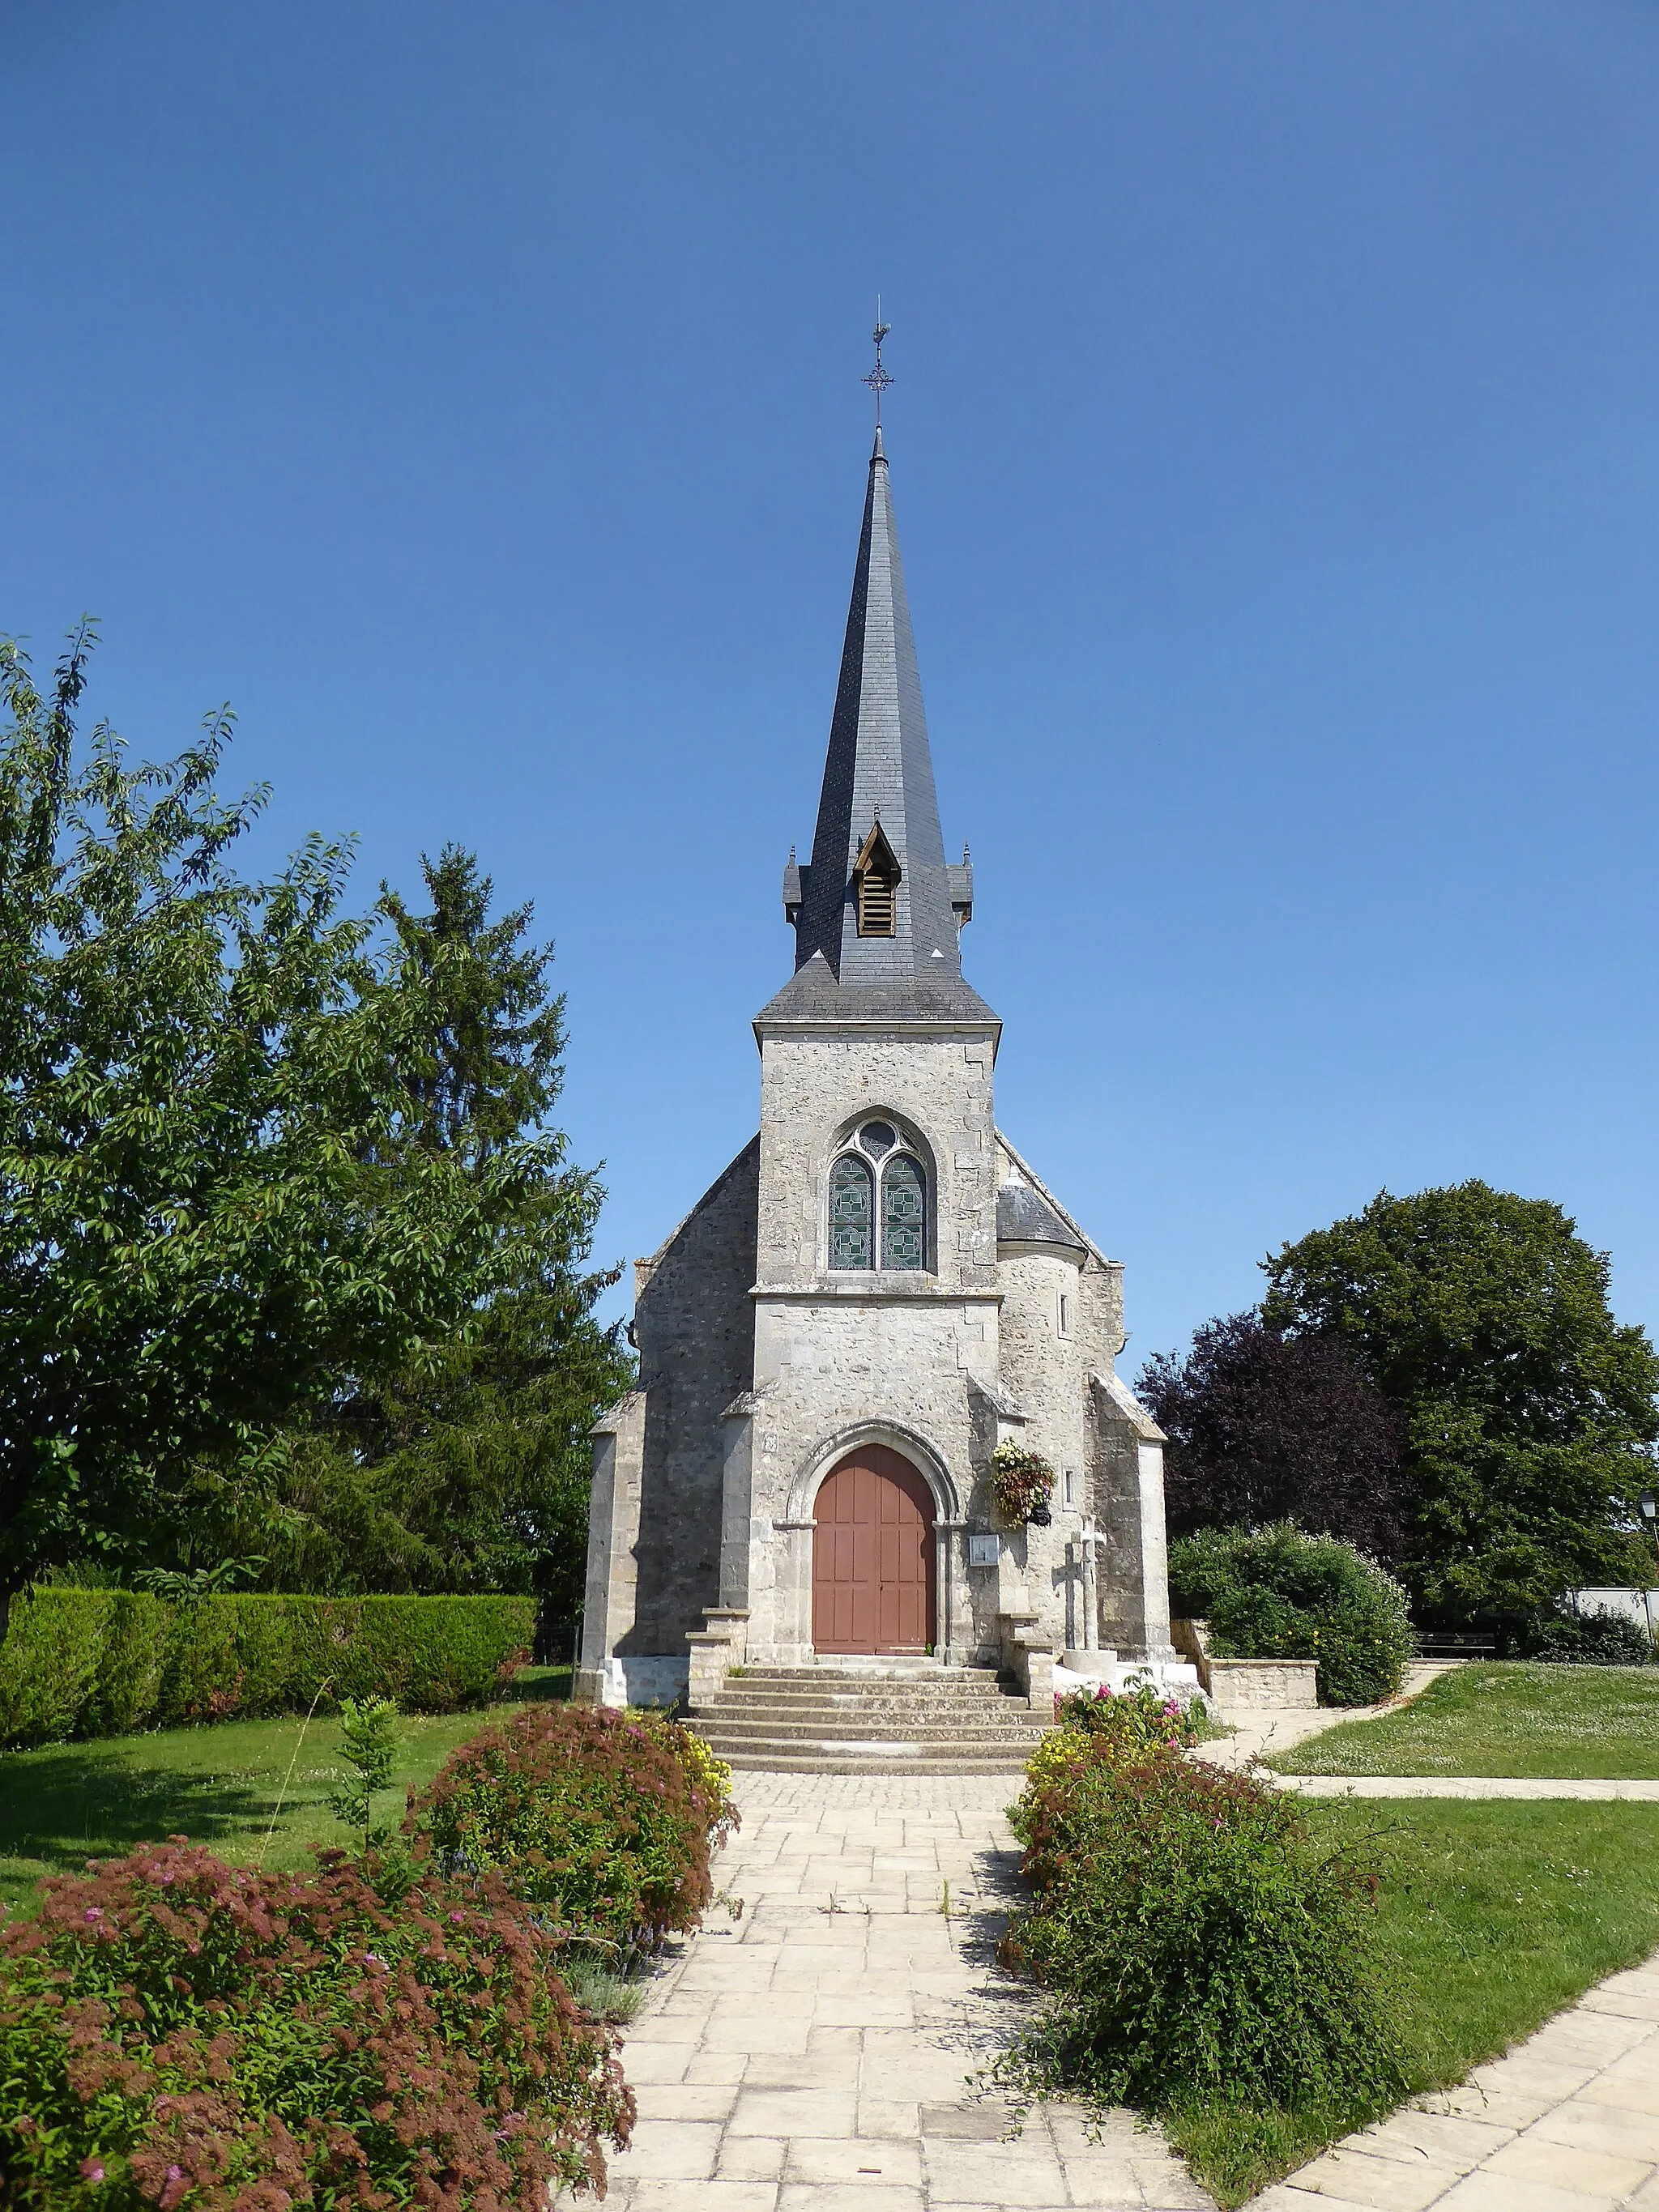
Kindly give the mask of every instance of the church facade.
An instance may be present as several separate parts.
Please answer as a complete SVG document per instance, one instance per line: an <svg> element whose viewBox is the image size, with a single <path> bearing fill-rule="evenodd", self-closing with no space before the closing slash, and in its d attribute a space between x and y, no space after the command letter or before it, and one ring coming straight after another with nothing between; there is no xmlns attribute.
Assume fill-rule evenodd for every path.
<svg viewBox="0 0 1659 2212"><path fill-rule="evenodd" d="M578 1694L619 1704L704 1692L733 1664L927 1659L1014 1668L1036 1699L1053 1658L1170 1661L1160 1433L1115 1371L1122 1343L1122 1267L1105 1255L995 1124L993 1087L1002 1024L962 975L960 934L974 911L971 865L946 861L884 453L877 432L811 857L785 867L783 910L795 937L794 974L754 1019L761 1063L760 1130L653 1255L635 1267L638 1387L598 1425ZM1032 1522L1005 1527L994 1500L993 1453L1011 1440L1041 1455L1054 1471L1051 1498Z"/></svg>

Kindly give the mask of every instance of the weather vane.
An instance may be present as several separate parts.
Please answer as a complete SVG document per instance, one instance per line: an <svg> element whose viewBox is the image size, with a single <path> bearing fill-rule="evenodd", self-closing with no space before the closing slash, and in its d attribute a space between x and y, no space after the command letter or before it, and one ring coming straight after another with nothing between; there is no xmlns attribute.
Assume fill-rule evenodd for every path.
<svg viewBox="0 0 1659 2212"><path fill-rule="evenodd" d="M881 356L882 344L891 327L881 319L881 307L879 295L878 298L877 320L873 334L876 357L873 369L861 380L874 392L876 406L876 428L879 431L881 421L881 399L884 392L895 381L883 366Z"/></svg>

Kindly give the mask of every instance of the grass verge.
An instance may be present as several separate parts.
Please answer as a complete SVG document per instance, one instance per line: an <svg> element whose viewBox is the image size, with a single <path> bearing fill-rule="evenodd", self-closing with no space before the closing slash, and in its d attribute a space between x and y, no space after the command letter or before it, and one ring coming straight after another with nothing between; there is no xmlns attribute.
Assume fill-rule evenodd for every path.
<svg viewBox="0 0 1659 2212"><path fill-rule="evenodd" d="M139 1843L182 1832L234 1863L257 1861L270 1834L265 1863L271 1868L303 1864L312 1845L348 1840L324 1801L340 1760L337 1717L318 1715L307 1727L297 1716L65 1744L0 1754L0 1899L14 1909L27 1908L40 1878L79 1869L88 1858L123 1854ZM406 1717L398 1722L401 1749L392 1790L377 1806L377 1818L392 1818L407 1788L428 1782L452 1750L501 1713L525 1703L568 1695L568 1667L522 1670L507 1697L493 1707L450 1715Z"/></svg>
<svg viewBox="0 0 1659 2212"><path fill-rule="evenodd" d="M1377 1901L1379 1944L1399 2012L1413 2094L1449 2086L1534 2030L1606 1975L1638 1963L1659 1946L1659 1807L1609 1803L1310 1800L1304 1810L1313 1835L1333 1849L1373 1839L1385 1869ZM1382 2107L1255 2112L1175 2110L1158 2116L1172 2140L1223 2207L1233 2207L1314 2156L1335 2138L1382 2116Z"/></svg>
<svg viewBox="0 0 1659 2212"><path fill-rule="evenodd" d="M1268 1766L1279 1772L1343 1776L1457 1776L1569 1779L1589 1778L1659 1779L1659 1668L1607 1668L1484 1662L1460 1668L1437 1678L1411 1703L1374 1719L1345 1723L1267 1759Z"/></svg>

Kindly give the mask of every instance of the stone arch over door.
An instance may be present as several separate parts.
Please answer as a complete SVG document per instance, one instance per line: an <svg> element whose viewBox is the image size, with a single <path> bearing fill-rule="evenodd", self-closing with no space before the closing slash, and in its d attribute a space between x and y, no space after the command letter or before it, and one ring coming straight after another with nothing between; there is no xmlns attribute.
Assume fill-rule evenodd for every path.
<svg viewBox="0 0 1659 2212"><path fill-rule="evenodd" d="M913 1462L889 1445L868 1441L847 1452L818 1484L812 1512L811 1645L820 1655L921 1655L938 1644L937 1516L933 1487Z"/></svg>

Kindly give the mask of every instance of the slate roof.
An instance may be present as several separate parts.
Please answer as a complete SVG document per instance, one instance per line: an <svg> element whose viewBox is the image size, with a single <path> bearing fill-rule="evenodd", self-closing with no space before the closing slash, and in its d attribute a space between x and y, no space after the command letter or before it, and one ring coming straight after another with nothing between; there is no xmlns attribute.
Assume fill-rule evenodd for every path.
<svg viewBox="0 0 1659 2212"><path fill-rule="evenodd" d="M770 1000L757 1018L757 1027L787 1021L855 1021L888 1024L921 1023L966 1024L1000 1030L1000 1018L957 971L908 980L872 983L837 981L822 955L817 955Z"/></svg>
<svg viewBox="0 0 1659 2212"><path fill-rule="evenodd" d="M997 1196L996 1232L999 1243L1013 1243L1054 1246L1081 1254L1087 1250L1084 1241L1038 1189L1028 1186L1007 1182L1000 1187Z"/></svg>
<svg viewBox="0 0 1659 2212"><path fill-rule="evenodd" d="M961 976L957 920L972 904L971 870L945 862L921 690L891 501L887 461L878 430L870 464L860 538L811 858L787 870L783 896L797 933L796 976L764 1009L761 1018L996 1019ZM893 936L859 936L852 865L877 820L900 866Z"/></svg>

